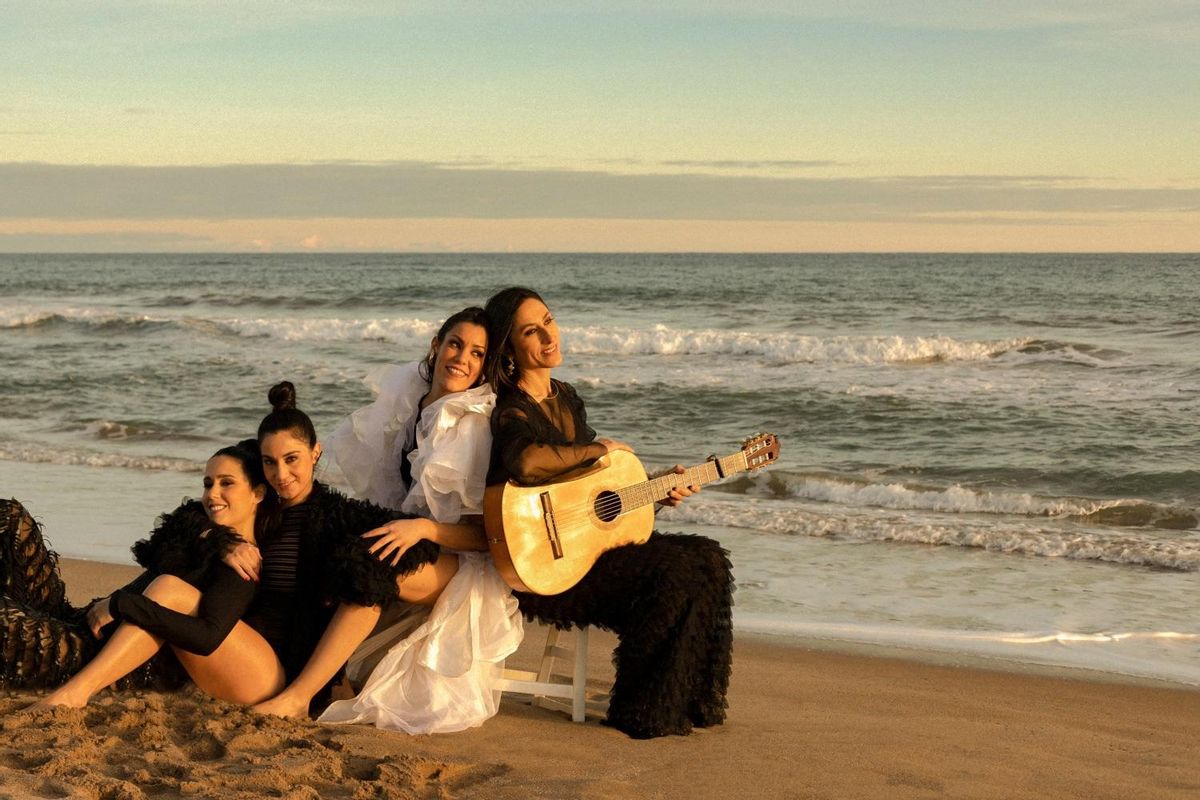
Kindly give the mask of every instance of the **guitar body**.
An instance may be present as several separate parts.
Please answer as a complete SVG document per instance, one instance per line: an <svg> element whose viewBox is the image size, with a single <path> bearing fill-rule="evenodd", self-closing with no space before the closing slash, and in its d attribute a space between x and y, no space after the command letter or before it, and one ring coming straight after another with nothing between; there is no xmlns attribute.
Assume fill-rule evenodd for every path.
<svg viewBox="0 0 1200 800"><path fill-rule="evenodd" d="M514 589L545 595L559 594L583 578L603 552L622 545L644 543L653 531L654 505L625 510L615 492L624 487L646 481L646 472L636 456L626 451L613 451L584 472L553 483L536 486L521 486L511 482L486 488L484 502L484 519L490 550L500 575Z"/></svg>

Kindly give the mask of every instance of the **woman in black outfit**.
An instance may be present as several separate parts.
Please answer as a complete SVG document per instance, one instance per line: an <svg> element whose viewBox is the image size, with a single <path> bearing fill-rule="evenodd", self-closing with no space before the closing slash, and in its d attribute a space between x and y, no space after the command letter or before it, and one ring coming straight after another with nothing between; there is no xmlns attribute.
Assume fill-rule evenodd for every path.
<svg viewBox="0 0 1200 800"><path fill-rule="evenodd" d="M733 582L727 554L718 543L705 537L654 532L645 544L623 546L604 553L581 581L566 591L549 597L517 592L521 610L527 617L563 628L591 624L615 631L621 639L614 657L617 671L606 723L636 738L689 733L692 728L720 724L725 719L726 695L731 668L732 629L731 612ZM540 484L628 445L597 437L588 425L584 404L570 385L551 378L551 371L562 362L557 324L541 298L534 291L513 287L495 294L485 305L495 354L490 375L499 397L492 419L494 439L489 485L512 479L521 484ZM674 506L697 488L680 486L661 502Z"/></svg>
<svg viewBox="0 0 1200 800"><path fill-rule="evenodd" d="M244 577L258 581L258 593L246 616L272 645L287 679L282 691L253 707L259 712L291 717L303 716L323 708L350 655L374 628L384 605L397 600L431 605L457 568L457 559L441 553L437 544L425 538L413 543L393 565L394 552L378 558L369 551L372 541L362 535L405 515L362 500L352 499L314 480L314 470L322 452L311 419L297 407L293 384L284 381L271 389L269 397L274 410L260 422L258 437L266 478L279 497L281 512L257 543L239 545L226 556L225 563Z"/></svg>
<svg viewBox="0 0 1200 800"><path fill-rule="evenodd" d="M16 501L3 501L2 567L4 596L0 608L1 684L14 688L57 688L37 706L82 706L100 689L138 670L126 684L164 688L178 684L180 663L204 691L233 702L254 702L279 690L283 676L246 667L270 648L255 649L260 637L240 620L253 598L254 587L220 562L225 551L239 541L255 541L259 505L271 502L256 442L250 440L219 450L206 464L202 501L190 501L162 517L149 538L133 545L135 559L147 570L129 585L81 610L68 604L54 553L48 550L35 521ZM169 644L179 662L157 656L164 643Z"/></svg>

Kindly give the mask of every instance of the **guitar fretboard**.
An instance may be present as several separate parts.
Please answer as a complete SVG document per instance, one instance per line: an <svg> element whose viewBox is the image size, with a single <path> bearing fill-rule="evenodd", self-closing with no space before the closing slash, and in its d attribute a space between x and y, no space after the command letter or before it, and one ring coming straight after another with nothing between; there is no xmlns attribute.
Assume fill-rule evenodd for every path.
<svg viewBox="0 0 1200 800"><path fill-rule="evenodd" d="M747 457L743 450L725 457L715 459L687 468L683 474L674 472L617 490L617 494L621 501L622 513L663 500L672 488L680 486L703 485L716 481L722 478L747 469Z"/></svg>

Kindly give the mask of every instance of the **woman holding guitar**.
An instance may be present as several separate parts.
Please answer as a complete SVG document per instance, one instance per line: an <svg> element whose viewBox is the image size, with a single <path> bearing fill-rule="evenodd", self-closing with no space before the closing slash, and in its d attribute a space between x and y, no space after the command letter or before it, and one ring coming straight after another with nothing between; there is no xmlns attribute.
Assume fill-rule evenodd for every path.
<svg viewBox="0 0 1200 800"><path fill-rule="evenodd" d="M705 537L654 532L644 544L621 546L603 553L579 583L555 595L517 593L523 615L558 627L593 624L616 632L621 639L615 655L617 671L606 723L637 739L689 733L692 728L719 724L724 720L731 665L732 629L731 617L732 577L727 554L718 543ZM540 484L583 468L612 451L631 449L621 442L600 438L588 425L583 402L570 385L552 378L552 371L563 362L558 326L542 298L532 290L515 287L497 292L486 304L493 355L488 371L498 397L492 421L494 440L488 483ZM677 486L661 502L675 506L698 488Z"/></svg>

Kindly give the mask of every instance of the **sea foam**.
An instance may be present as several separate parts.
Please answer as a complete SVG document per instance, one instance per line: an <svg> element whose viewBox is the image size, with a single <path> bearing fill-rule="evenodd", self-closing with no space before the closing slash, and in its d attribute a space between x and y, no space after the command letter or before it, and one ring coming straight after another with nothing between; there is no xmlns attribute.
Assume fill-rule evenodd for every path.
<svg viewBox="0 0 1200 800"><path fill-rule="evenodd" d="M704 495L660 515L659 525L668 527L672 521L743 528L770 534L948 546L982 549L989 552L1108 562L1189 572L1200 571L1200 535L1167 535L1156 530L1130 529L1110 531L1066 525L1060 526L1040 525L1035 522L914 513L894 514L886 510L859 510L828 506L808 506L786 501L747 498L733 502Z"/></svg>

